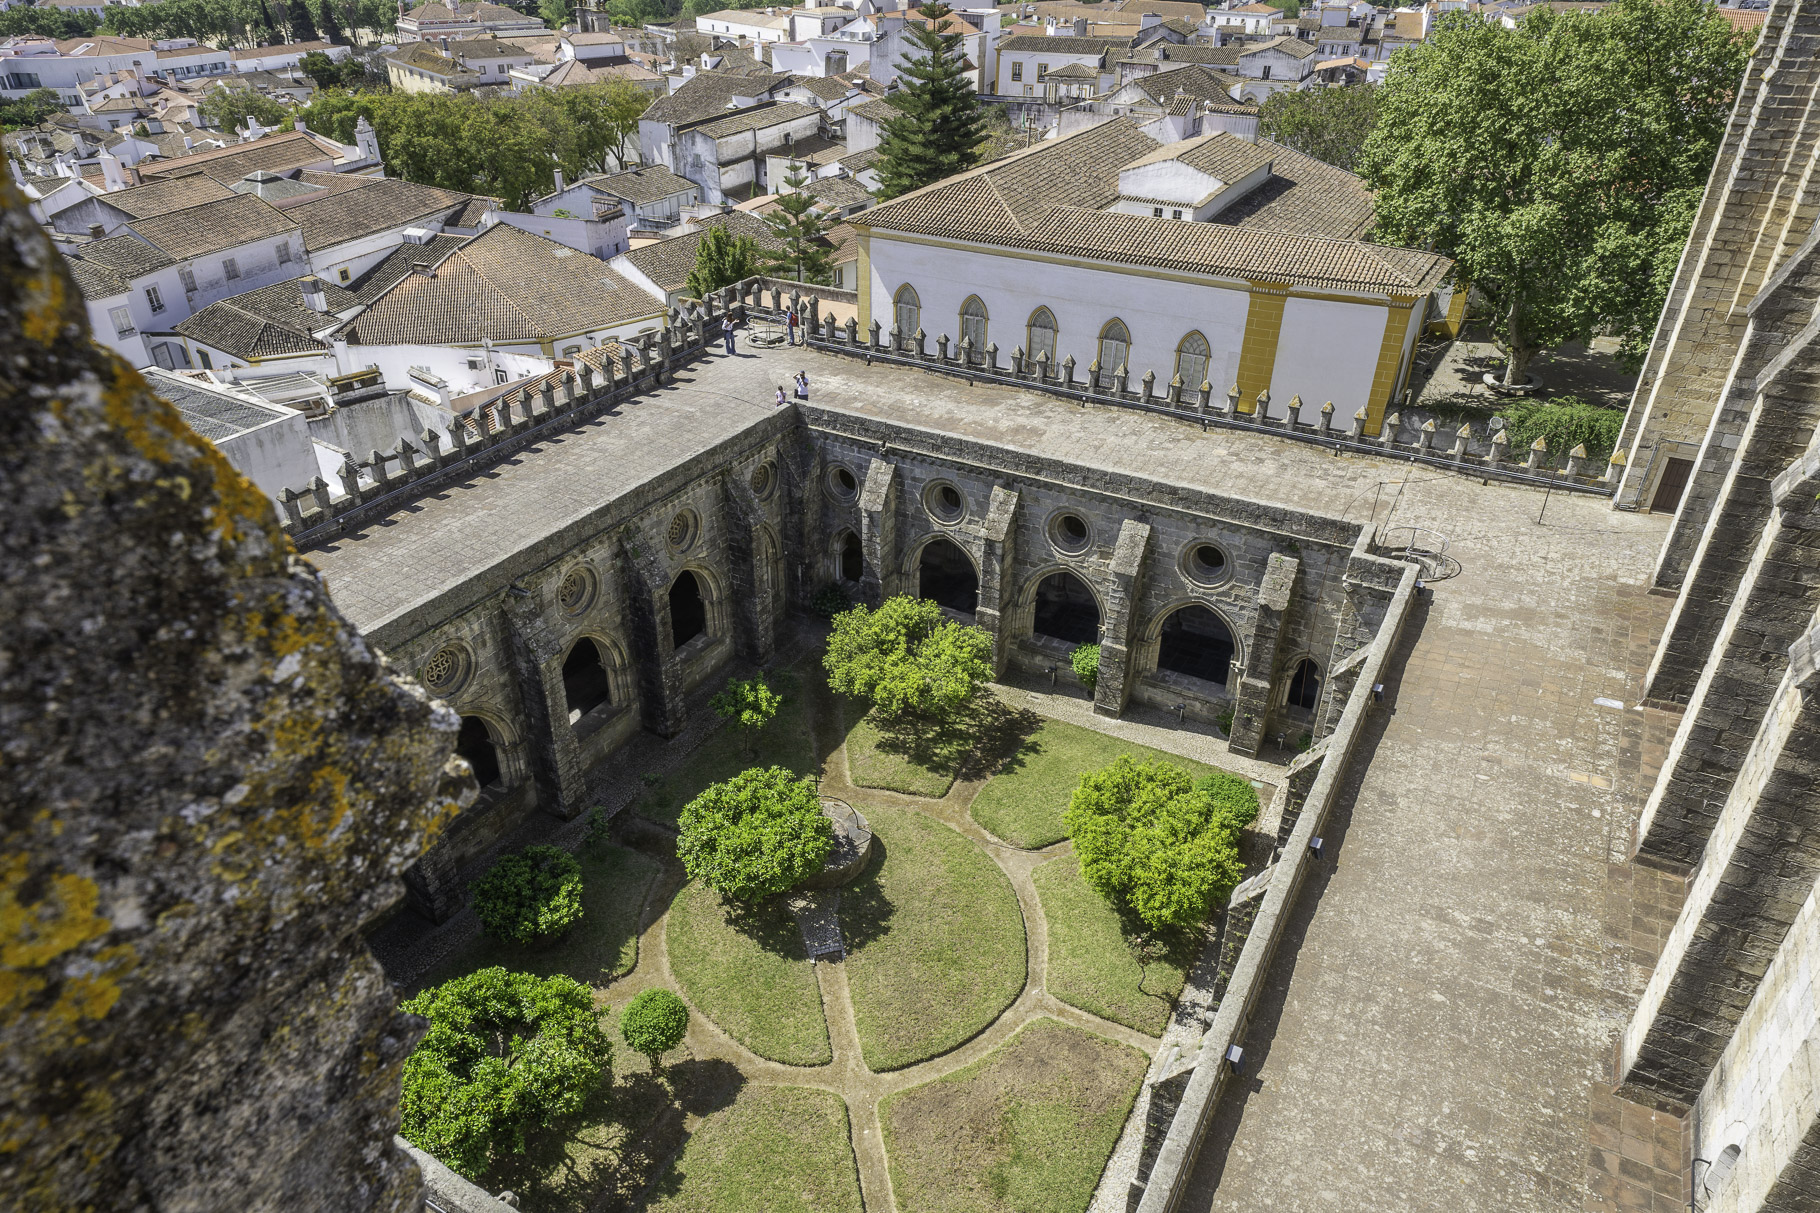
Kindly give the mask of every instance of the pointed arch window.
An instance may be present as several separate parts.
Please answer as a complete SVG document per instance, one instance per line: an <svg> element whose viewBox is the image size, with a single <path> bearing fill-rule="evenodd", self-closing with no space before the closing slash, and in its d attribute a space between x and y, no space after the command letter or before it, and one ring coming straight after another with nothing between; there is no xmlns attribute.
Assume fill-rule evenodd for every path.
<svg viewBox="0 0 1820 1213"><path fill-rule="evenodd" d="M894 322L903 341L910 342L921 328L920 317L920 300L912 285L904 284L894 295Z"/></svg>
<svg viewBox="0 0 1820 1213"><path fill-rule="evenodd" d="M960 331L962 340L971 342L972 353L971 362L983 364L988 332L988 312L983 302L976 294L964 301L960 311Z"/></svg>
<svg viewBox="0 0 1820 1213"><path fill-rule="evenodd" d="M1040 307L1029 317L1026 348L1028 358L1034 366L1040 357L1046 359L1047 364L1052 370L1056 362L1057 324L1053 313L1046 307Z"/></svg>
<svg viewBox="0 0 1820 1213"><path fill-rule="evenodd" d="M1130 339L1129 331L1122 321L1115 319L1107 324L1102 331L1099 339L1098 358L1100 368L1099 387L1106 389L1114 386L1117 372L1126 365L1129 357Z"/></svg>
<svg viewBox="0 0 1820 1213"><path fill-rule="evenodd" d="M1177 351L1176 374L1180 379L1184 392L1198 391L1201 384L1207 380L1210 349L1208 342L1198 331L1191 331L1183 337Z"/></svg>

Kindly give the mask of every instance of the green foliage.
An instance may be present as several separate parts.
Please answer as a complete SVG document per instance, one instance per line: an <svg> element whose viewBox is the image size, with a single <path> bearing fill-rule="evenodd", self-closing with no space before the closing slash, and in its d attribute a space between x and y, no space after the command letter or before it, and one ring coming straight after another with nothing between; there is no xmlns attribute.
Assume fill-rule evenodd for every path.
<svg viewBox="0 0 1820 1213"><path fill-rule="evenodd" d="M809 181L801 165L792 160L784 180L791 192L780 193L774 208L763 216L776 243L776 248L761 250L759 254L762 269L769 275L801 282L824 283L831 280L833 250L826 237L827 222L814 210L816 200L805 191Z"/></svg>
<svg viewBox="0 0 1820 1213"><path fill-rule="evenodd" d="M689 1021L688 1007L681 998L667 989L654 988L644 990L634 997L621 1014L620 1031L626 1044L636 1052L650 1059L653 1070L659 1070L661 1055L678 1046L685 1036Z"/></svg>
<svg viewBox="0 0 1820 1213"><path fill-rule="evenodd" d="M292 41L306 42L320 40L320 34L316 26L311 8L314 0L291 0L288 6L291 19Z"/></svg>
<svg viewBox="0 0 1820 1213"><path fill-rule="evenodd" d="M710 700L710 706L717 714L730 721L741 730L743 744L749 753L755 733L771 721L782 702L782 697L761 677L747 680L730 679L723 690Z"/></svg>
<svg viewBox="0 0 1820 1213"><path fill-rule="evenodd" d="M35 126L56 114L65 112L65 108L55 91L48 88L39 88L16 100L0 102L0 129L12 129Z"/></svg>
<svg viewBox="0 0 1820 1213"><path fill-rule="evenodd" d="M836 616L850 608L853 604L849 595L838 584L830 583L821 588L811 600L810 607L813 612L831 620Z"/></svg>
<svg viewBox="0 0 1820 1213"><path fill-rule="evenodd" d="M695 264L687 278L685 288L692 297L701 299L712 293L756 274L759 253L755 242L748 236L731 236L722 225L707 228L697 248Z"/></svg>
<svg viewBox="0 0 1820 1213"><path fill-rule="evenodd" d="M1227 707L1217 715L1216 722L1223 736L1231 737L1231 735L1235 712L1233 708Z"/></svg>
<svg viewBox="0 0 1820 1213"><path fill-rule="evenodd" d="M1284 91L1271 94L1260 107L1259 134L1347 171L1354 171L1366 140L1377 122L1379 90L1370 84L1338 88L1320 88L1308 91Z"/></svg>
<svg viewBox="0 0 1820 1213"><path fill-rule="evenodd" d="M589 855L597 857L605 852L611 845L611 822L607 810L602 806L595 806L588 814L586 830L583 837L582 848Z"/></svg>
<svg viewBox="0 0 1820 1213"><path fill-rule="evenodd" d="M814 782L782 767L755 768L706 789L681 811L677 854L687 874L731 900L748 902L785 892L818 871L833 845L832 824L822 813Z"/></svg>
<svg viewBox="0 0 1820 1213"><path fill-rule="evenodd" d="M1077 678L1091 694L1096 689L1100 659L1100 648L1098 644L1088 643L1077 647L1070 653L1070 664Z"/></svg>
<svg viewBox="0 0 1820 1213"><path fill-rule="evenodd" d="M357 87L365 83L367 74L367 64L356 55L337 62L323 51L310 51L303 56L299 65L301 72L312 80L320 89Z"/></svg>
<svg viewBox="0 0 1820 1213"><path fill-rule="evenodd" d="M277 129L287 125L291 118L291 111L274 99L247 87L217 87L207 95L198 108L202 116L224 131L231 132L248 126L251 118L267 129Z"/></svg>
<svg viewBox="0 0 1820 1213"><path fill-rule="evenodd" d="M1249 817L1239 821L1245 812L1234 795L1227 795L1227 781L1234 781L1250 793L1249 785L1223 772L1208 777L1198 786L1184 770L1168 762L1139 763L1122 754L1109 767L1084 775L1063 818L1087 884L1114 906L1154 931L1187 931L1198 927L1239 881L1242 869L1236 845L1238 831L1257 815L1256 795L1249 796Z"/></svg>
<svg viewBox="0 0 1820 1213"><path fill-rule="evenodd" d="M572 854L556 846L538 845L497 860L473 887L473 907L487 933L513 943L526 944L561 936L582 917L580 864Z"/></svg>
<svg viewBox="0 0 1820 1213"><path fill-rule="evenodd" d="M551 30L561 30L573 17L573 8L571 0L539 0L538 15Z"/></svg>
<svg viewBox="0 0 1820 1213"><path fill-rule="evenodd" d="M1520 400L1501 405L1498 412L1505 420L1512 452L1526 452L1537 438L1544 438L1550 453L1562 454L1583 443L1591 456L1609 455L1617 441L1625 413L1623 409L1607 408L1570 395L1546 400Z"/></svg>
<svg viewBox="0 0 1820 1213"><path fill-rule="evenodd" d="M110 5L101 31L118 36L155 39L188 37L211 45L248 47L275 42L325 40L339 44L347 42L343 27L394 38L397 7L382 0L160 0L136 6ZM4 32L4 18L11 14L0 14L0 32Z"/></svg>
<svg viewBox="0 0 1820 1213"><path fill-rule="evenodd" d="M429 1031L403 1065L402 1136L467 1177L477 1178L506 1156L525 1152L527 1133L558 1125L580 1112L589 1095L610 1078L612 1044L601 1028L589 988L566 976L537 977L494 966L430 989L404 1004L402 1010L429 1019Z"/></svg>
<svg viewBox="0 0 1820 1213"><path fill-rule="evenodd" d="M59 40L91 37L101 26L101 20L90 13L72 12L52 8L33 6L29 7L16 7L0 12L0 37L35 35Z"/></svg>
<svg viewBox="0 0 1820 1213"><path fill-rule="evenodd" d="M1456 259L1459 275L1491 299L1493 334L1509 354L1506 382L1523 383L1535 353L1602 332L1620 336L1623 359L1636 366L1644 356L1714 159L1747 57L1748 40L1704 0L1617 0L1597 13L1535 9L1514 31L1466 12L1442 15L1426 43L1395 55L1378 95L1379 119L1360 156L1360 171L1375 192L1376 241L1437 250Z"/></svg>
<svg viewBox="0 0 1820 1213"><path fill-rule="evenodd" d="M985 631L949 620L935 602L899 595L888 598L876 612L861 604L835 617L824 660L831 687L842 693L866 698L886 718L914 714L926 717L955 710L970 700L991 673L991 639Z"/></svg>
<svg viewBox="0 0 1820 1213"><path fill-rule="evenodd" d="M388 92L324 92L300 113L311 129L351 144L358 119L365 116L376 132L388 174L424 184L502 198L510 209L525 210L531 199L552 189L557 168L574 180L623 162L626 146L651 95L623 80L559 91L532 90L516 98Z"/></svg>
<svg viewBox="0 0 1820 1213"><path fill-rule="evenodd" d="M964 171L976 164L985 125L978 99L962 67L961 34L935 32L933 25L913 24L905 28L917 49L899 69L899 90L892 99L902 114L885 122L878 149L882 197L888 199ZM924 6L919 12L936 24L951 11L939 3Z"/></svg>

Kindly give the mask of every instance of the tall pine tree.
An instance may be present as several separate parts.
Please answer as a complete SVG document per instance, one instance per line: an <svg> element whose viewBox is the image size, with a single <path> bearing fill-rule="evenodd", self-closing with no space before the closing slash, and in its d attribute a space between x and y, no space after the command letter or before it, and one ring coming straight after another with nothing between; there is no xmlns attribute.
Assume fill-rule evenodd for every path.
<svg viewBox="0 0 1820 1213"><path fill-rule="evenodd" d="M310 0L295 0L291 7L292 29L292 42L310 42L319 40L319 35L310 10Z"/></svg>
<svg viewBox="0 0 1820 1213"><path fill-rule="evenodd" d="M322 28L323 39L333 45L343 45L347 43L336 8L336 0L324 0Z"/></svg>
<svg viewBox="0 0 1820 1213"><path fill-rule="evenodd" d="M879 147L881 196L888 199L968 169L976 163L984 118L971 83L964 72L958 49L962 34L938 32L951 11L939 3L918 10L929 23L912 25L907 32L920 49L899 69L900 87L893 100L902 113L886 122Z"/></svg>
<svg viewBox="0 0 1820 1213"><path fill-rule="evenodd" d="M806 190L809 182L801 164L791 161L784 182L790 192L780 194L773 210L763 215L778 248L759 250L763 268L771 276L809 283L825 283L831 279L832 249L825 237L825 221L814 210L815 200Z"/></svg>

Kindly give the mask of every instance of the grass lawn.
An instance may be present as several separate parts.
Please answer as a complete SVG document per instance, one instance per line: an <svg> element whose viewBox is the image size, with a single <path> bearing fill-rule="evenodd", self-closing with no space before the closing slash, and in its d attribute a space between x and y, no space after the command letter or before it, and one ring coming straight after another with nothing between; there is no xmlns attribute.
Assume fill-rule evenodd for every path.
<svg viewBox="0 0 1820 1213"><path fill-rule="evenodd" d="M988 692L979 693L972 702L940 721L882 722L866 712L866 702L829 693L828 697L842 718L850 778L855 785L938 799L945 796L957 778L978 778L1036 727L1039 719L1027 711L1012 708Z"/></svg>
<svg viewBox="0 0 1820 1213"><path fill-rule="evenodd" d="M755 766L782 766L805 776L819 773L820 763L810 722L813 709L806 679L821 677L813 659L784 670L772 671L766 679L784 699L772 721L758 732L754 744L757 757L750 757L743 751L740 730L724 726L708 736L686 759L680 769L672 771L635 801L632 809L644 818L674 827L682 808L710 784L721 782Z"/></svg>
<svg viewBox="0 0 1820 1213"><path fill-rule="evenodd" d="M781 904L767 904L738 924L729 921L717 893L691 881L673 899L666 926L666 948L671 971L694 1007L747 1048L770 1060L797 1065L820 1065L832 1058L818 984L794 919Z"/></svg>
<svg viewBox="0 0 1820 1213"><path fill-rule="evenodd" d="M846 1104L832 1092L802 1088L746 1085L732 1104L702 1122L646 1207L652 1213L798 1213L861 1213L862 1205L856 1162L851 1148Z"/></svg>
<svg viewBox="0 0 1820 1213"><path fill-rule="evenodd" d="M1050 1019L1036 1019L983 1059L927 1084L888 1096L880 1108L896 1203L901 1213L1075 1213L1086 1208L1131 1106L1148 1063L1143 1054L1123 1044Z"/></svg>
<svg viewBox="0 0 1820 1213"><path fill-rule="evenodd" d="M869 805L864 810L875 833L875 859L867 873L841 893L840 918L849 953L845 964L864 1061L874 1071L895 1070L946 1052L978 1034L1015 1001L1026 981L1026 941L1018 902L1008 879L977 844L950 828L915 811Z"/></svg>
<svg viewBox="0 0 1820 1213"><path fill-rule="evenodd" d="M1061 820L1082 774L1109 764L1121 753L1130 753L1136 760L1163 759L1180 766L1198 780L1217 768L1061 721L1049 720L1026 739L977 794L969 810L976 822L996 836L1018 847L1033 849L1048 846L1066 837Z"/></svg>
<svg viewBox="0 0 1820 1213"><path fill-rule="evenodd" d="M1060 1001L1155 1037L1161 1037L1174 1000L1184 986L1187 954L1152 961L1145 975L1121 934L1119 916L1082 879L1076 857L1066 853L1038 866L1032 874L1048 927L1047 988Z"/></svg>
<svg viewBox="0 0 1820 1213"><path fill-rule="evenodd" d="M413 988L412 993L493 965L544 976L562 973L597 989L633 969L637 960L639 919L648 889L659 870L658 862L638 852L608 844L594 854L585 850L577 855L583 876L583 918L563 939L548 947L528 948L479 934L438 964Z"/></svg>

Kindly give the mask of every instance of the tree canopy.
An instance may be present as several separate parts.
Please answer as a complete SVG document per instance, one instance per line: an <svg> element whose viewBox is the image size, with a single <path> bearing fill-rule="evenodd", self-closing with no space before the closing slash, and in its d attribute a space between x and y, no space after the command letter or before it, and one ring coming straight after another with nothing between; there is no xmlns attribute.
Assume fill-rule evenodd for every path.
<svg viewBox="0 0 1820 1213"><path fill-rule="evenodd" d="M630 1048L649 1059L654 1071L661 1069L661 1055L679 1046L686 1034L689 1021L689 1010L681 998L667 989L651 988L641 992L632 999L621 1015L620 1028L622 1037Z"/></svg>
<svg viewBox="0 0 1820 1213"><path fill-rule="evenodd" d="M680 815L677 854L687 875L734 901L754 901L790 890L819 870L833 845L832 823L822 812L813 781L780 767L750 769L729 780L710 786L685 807Z"/></svg>
<svg viewBox="0 0 1820 1213"><path fill-rule="evenodd" d="M1359 169L1375 193L1376 241L1437 250L1455 259L1460 275L1491 300L1493 333L1509 355L1506 382L1522 383L1535 353L1602 332L1620 337L1626 362L1641 364L1705 186L1747 57L1747 41L1705 0L1616 0L1598 13L1535 9L1513 30L1465 12L1443 15L1425 45L1398 52L1378 93L1378 123L1364 145Z"/></svg>
<svg viewBox="0 0 1820 1213"><path fill-rule="evenodd" d="M22 6L0 11L0 37L35 35L59 40L89 37L96 33L101 23L93 14L38 6L26 7Z"/></svg>
<svg viewBox="0 0 1820 1213"><path fill-rule="evenodd" d="M977 96L961 64L961 34L936 32L950 10L939 3L919 9L928 24L914 23L905 28L916 49L899 69L899 89L892 99L901 113L885 122L878 149L882 197L888 199L969 169L977 162L985 124Z"/></svg>
<svg viewBox="0 0 1820 1213"><path fill-rule="evenodd" d="M527 1133L558 1125L582 1112L589 1096L610 1078L612 1044L601 1027L590 989L568 976L539 977L494 966L430 989L403 1004L402 1010L429 1019L429 1031L404 1063L400 1135L463 1175L476 1179L507 1155L525 1151Z"/></svg>
<svg viewBox="0 0 1820 1213"><path fill-rule="evenodd" d="M1368 84L1337 88L1321 88L1305 91L1282 91L1271 94L1260 106L1259 135L1348 171L1356 170L1363 145L1377 123L1378 89Z"/></svg>
<svg viewBox="0 0 1820 1213"><path fill-rule="evenodd" d="M708 227L697 246L695 264L686 280L685 287L690 296L701 300L716 291L755 275L758 271L759 250L752 238L744 235L732 237L722 225Z"/></svg>
<svg viewBox="0 0 1820 1213"><path fill-rule="evenodd" d="M888 599L875 611L862 604L836 615L824 660L831 687L840 692L869 699L876 710L889 717L910 714L929 716L952 711L967 703L991 674L991 639L985 631L950 620L934 601L899 594Z"/></svg>
<svg viewBox="0 0 1820 1213"><path fill-rule="evenodd" d="M157 39L188 37L207 44L228 47L317 40L344 41L343 29L363 31L370 36L394 36L397 7L383 0L161 0L136 6L110 5L101 31L119 36ZM0 34L5 32L3 19L11 14L0 14Z"/></svg>
<svg viewBox="0 0 1820 1213"><path fill-rule="evenodd" d="M487 933L516 944L527 944L560 936L582 917L582 878L579 863L572 854L556 846L536 845L497 860L473 887L473 907Z"/></svg>
<svg viewBox="0 0 1820 1213"><path fill-rule="evenodd" d="M1083 776L1064 815L1064 825L1072 841L1085 882L1121 912L1153 932L1195 930L1230 893L1243 873L1236 843L1241 830L1257 817L1257 797L1247 781L1221 771L1197 784L1182 768L1163 761L1140 762L1121 754L1111 765Z"/></svg>
<svg viewBox="0 0 1820 1213"><path fill-rule="evenodd" d="M772 720L783 700L762 677L748 679L729 679L723 690L710 699L710 708L741 731L743 747L749 755L752 751L752 742L756 732Z"/></svg>
<svg viewBox="0 0 1820 1213"><path fill-rule="evenodd" d="M55 91L48 88L40 88L31 91L21 98L11 101L0 101L0 129L11 129L35 126L53 116L65 112L65 107Z"/></svg>
<svg viewBox="0 0 1820 1213"><path fill-rule="evenodd" d="M809 181L800 163L791 161L783 184L789 186L789 192L780 193L774 208L763 216L777 247L760 250L759 255L763 270L772 276L807 283L824 283L831 280L833 251L825 236L828 225L816 209L815 199L806 191Z"/></svg>
<svg viewBox="0 0 1820 1213"><path fill-rule="evenodd" d="M255 119L265 129L277 129L288 125L292 112L275 99L245 86L216 88L210 91L199 106L199 113L227 133L249 126L249 119Z"/></svg>

